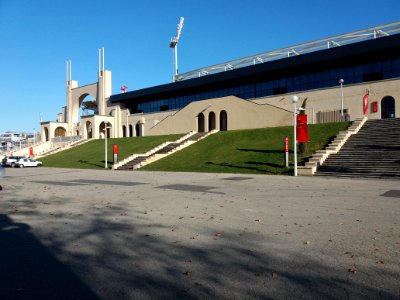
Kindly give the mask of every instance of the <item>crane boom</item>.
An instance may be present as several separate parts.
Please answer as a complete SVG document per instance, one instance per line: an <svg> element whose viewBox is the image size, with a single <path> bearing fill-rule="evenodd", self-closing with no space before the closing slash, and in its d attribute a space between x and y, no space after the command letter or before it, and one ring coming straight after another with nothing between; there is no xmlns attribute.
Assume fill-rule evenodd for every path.
<svg viewBox="0 0 400 300"><path fill-rule="evenodd" d="M181 33L184 23L184 17L181 17L180 20L179 25L178 23L177 31L176 35L172 38L170 44L170 48L175 48L179 41Z"/></svg>

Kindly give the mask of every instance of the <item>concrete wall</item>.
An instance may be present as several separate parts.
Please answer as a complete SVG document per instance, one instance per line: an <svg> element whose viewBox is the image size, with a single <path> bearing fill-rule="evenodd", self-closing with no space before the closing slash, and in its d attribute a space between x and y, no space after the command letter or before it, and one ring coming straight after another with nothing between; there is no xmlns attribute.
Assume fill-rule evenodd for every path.
<svg viewBox="0 0 400 300"><path fill-rule="evenodd" d="M320 112L336 112L341 109L341 89L338 83L337 87L267 97L251 100L245 100L232 96L193 102L180 110L143 114L134 114L128 115L128 110L121 104L113 104L109 102L109 98L104 99L105 107L104 114L99 114L92 116L85 116L80 124L75 123L47 122L42 123L42 142L44 142L44 129L48 130L50 139L54 137L56 128L61 127L66 130L66 135L80 135L84 138L88 138L88 125L92 126L93 133L91 138L101 138L105 135L102 129L105 121L112 124L111 137L124 137L123 126L132 125L132 136L143 135L157 135L186 133L190 131L209 131L214 128L220 130L220 116L222 111L226 112L227 120L227 130L246 129L291 125L293 111L292 96L296 95L300 98L296 107L299 107L307 97L306 107L309 123L316 123L316 115ZM344 108L348 113L351 121L363 116L363 97L369 90L369 112L367 117L371 119L381 119L381 102L384 97L390 96L395 99L395 116L400 118L400 79L396 79L362 84L343 85L343 98ZM77 118L80 103L86 95L94 93L98 83L73 89L69 98L71 103L68 112ZM109 96L111 85L111 73L105 72L105 95ZM378 111L374 113L371 108L371 102L378 102ZM202 113L204 117L204 128L199 128L199 117ZM210 129L209 123L213 112L215 127ZM102 98L101 92L97 91L97 97ZM78 84L74 82L74 87Z"/></svg>
<svg viewBox="0 0 400 300"><path fill-rule="evenodd" d="M363 97L369 89L369 114L366 116L371 119L377 119L381 118L381 109L380 104L382 99L387 96L392 96L395 100L395 111L396 117L400 117L400 79L395 80L388 80L363 84L347 85L344 83L343 87L344 109L348 109L351 121L357 118L363 117ZM299 96L298 106L300 106L303 100L307 97L307 106L309 112L314 111L315 114L320 111L327 111L340 110L341 106L341 90L339 86L333 88L309 91L295 93L276 96L272 96L254 100L255 103L265 104L266 103L286 109L293 109L292 98L293 94ZM372 113L370 104L374 101L378 101L378 112Z"/></svg>
<svg viewBox="0 0 400 300"><path fill-rule="evenodd" d="M157 135L177 133L183 133L191 131L199 131L198 124L198 117L201 112L204 116L204 131L209 131L214 128L209 128L209 118L212 111L215 115L215 129L220 130L220 115L221 111L225 111L227 115L227 129L230 130L269 127L288 125L292 122L291 116L292 112L266 104L261 105L232 96L226 97L194 102L184 108L165 118L147 131L147 135ZM142 116L145 120L147 115Z"/></svg>

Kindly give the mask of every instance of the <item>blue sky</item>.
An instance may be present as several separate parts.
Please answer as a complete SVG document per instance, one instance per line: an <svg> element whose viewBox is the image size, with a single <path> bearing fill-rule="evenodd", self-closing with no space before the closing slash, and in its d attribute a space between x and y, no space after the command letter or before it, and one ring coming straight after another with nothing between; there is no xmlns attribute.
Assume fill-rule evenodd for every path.
<svg viewBox="0 0 400 300"><path fill-rule="evenodd" d="M296 1L286 0L197 0L142 0L71 0L67 1L45 0L0 0L0 121L0 131L20 131L31 132L40 127L40 117L45 121L55 121L58 113L65 104L65 61L72 59L72 76L81 86L97 81L98 48L105 47L105 68L112 71L113 94L119 93L121 85L127 85L129 91L170 82L172 77L172 51L169 47L170 38L175 35L180 16L185 17L185 22L178 48L180 73L223 62L292 45L392 22L399 20L400 0L349 0L345 1L309 0Z"/></svg>

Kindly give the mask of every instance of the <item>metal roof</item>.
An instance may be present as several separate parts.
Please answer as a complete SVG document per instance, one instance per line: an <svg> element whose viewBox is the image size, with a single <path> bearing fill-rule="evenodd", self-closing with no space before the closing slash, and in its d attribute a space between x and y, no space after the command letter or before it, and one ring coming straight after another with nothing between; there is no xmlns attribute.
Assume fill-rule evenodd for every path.
<svg viewBox="0 0 400 300"><path fill-rule="evenodd" d="M328 49L358 42L390 35L400 33L400 21L397 21L383 25L361 30L355 31L345 34L330 37L314 41L283 48L276 50L262 53L223 63L191 71L186 73L178 74L175 79L179 81L206 76L212 74L214 74L263 63L288 57L295 56L320 50Z"/></svg>

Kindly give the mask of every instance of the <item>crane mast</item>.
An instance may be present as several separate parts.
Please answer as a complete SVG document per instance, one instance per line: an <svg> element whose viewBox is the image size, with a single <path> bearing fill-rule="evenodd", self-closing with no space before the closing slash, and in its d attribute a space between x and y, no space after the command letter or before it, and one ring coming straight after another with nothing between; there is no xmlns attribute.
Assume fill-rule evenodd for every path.
<svg viewBox="0 0 400 300"><path fill-rule="evenodd" d="M177 32L175 36L172 38L171 39L169 47L173 49L173 69L174 67L173 74L173 82L177 81L178 69L178 62L177 51L177 47L180 37L184 22L184 17L181 17L177 28Z"/></svg>

